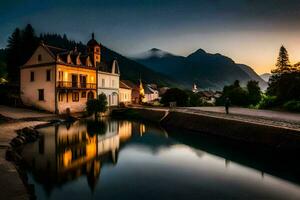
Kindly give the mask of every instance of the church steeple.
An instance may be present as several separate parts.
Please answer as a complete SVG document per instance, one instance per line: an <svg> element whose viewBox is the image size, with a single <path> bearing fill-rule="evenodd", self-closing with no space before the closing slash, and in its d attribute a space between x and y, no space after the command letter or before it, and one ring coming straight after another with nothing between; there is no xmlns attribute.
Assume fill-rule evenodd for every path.
<svg viewBox="0 0 300 200"><path fill-rule="evenodd" d="M145 100L145 94L142 82L142 81L140 76L139 83L139 103L143 103Z"/></svg>
<svg viewBox="0 0 300 200"><path fill-rule="evenodd" d="M87 44L87 47L88 55L89 53L91 57L93 62L93 66L96 67L98 62L99 64L101 61L101 49L100 45L95 39L94 33L92 33L92 37L91 40L89 40Z"/></svg>

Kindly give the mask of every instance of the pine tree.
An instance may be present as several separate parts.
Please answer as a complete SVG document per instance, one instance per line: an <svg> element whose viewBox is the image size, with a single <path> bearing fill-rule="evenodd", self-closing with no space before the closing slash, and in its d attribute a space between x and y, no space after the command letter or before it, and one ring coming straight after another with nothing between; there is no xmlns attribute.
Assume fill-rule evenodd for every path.
<svg viewBox="0 0 300 200"><path fill-rule="evenodd" d="M16 28L15 30L9 38L8 40L7 51L7 62L8 80L11 82L15 82L13 83L19 82L19 67L21 64L21 52L22 54L21 48L21 44L22 40L21 36L21 32L19 28Z"/></svg>
<svg viewBox="0 0 300 200"><path fill-rule="evenodd" d="M18 84L19 84L20 72L20 67L25 64L25 63L30 57L38 46L38 39L35 34L34 30L30 24L28 24L22 31L18 28L15 29L15 30L9 38L8 41L7 50L8 48L7 55L7 63L8 79L11 83Z"/></svg>
<svg viewBox="0 0 300 200"><path fill-rule="evenodd" d="M27 24L23 31L22 32L22 57L21 64L23 65L32 55L36 49L38 45L38 39L35 34L35 32L31 24Z"/></svg>
<svg viewBox="0 0 300 200"><path fill-rule="evenodd" d="M281 46L279 53L279 55L277 59L276 68L275 70L272 70L272 73L276 74L280 73L279 74L287 72L290 72L291 71L291 67L289 59L288 53L285 47L283 46Z"/></svg>

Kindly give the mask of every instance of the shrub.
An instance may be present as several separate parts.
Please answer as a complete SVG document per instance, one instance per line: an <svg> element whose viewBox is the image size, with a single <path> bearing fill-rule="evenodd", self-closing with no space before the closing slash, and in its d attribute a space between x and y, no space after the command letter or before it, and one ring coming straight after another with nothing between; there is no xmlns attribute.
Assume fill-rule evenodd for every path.
<svg viewBox="0 0 300 200"><path fill-rule="evenodd" d="M291 101L286 102L283 106L283 108L287 110L296 112L300 112L300 101L293 100Z"/></svg>
<svg viewBox="0 0 300 200"><path fill-rule="evenodd" d="M256 107L262 109L266 109L278 106L277 100L276 96L274 96L262 95L262 98Z"/></svg>
<svg viewBox="0 0 300 200"><path fill-rule="evenodd" d="M102 113L107 111L107 102L105 94L100 94L98 98L99 99L89 99L86 104L86 109L88 114L90 115L95 114L96 117L98 113L98 112Z"/></svg>
<svg viewBox="0 0 300 200"><path fill-rule="evenodd" d="M179 106L187 106L188 104L188 94L184 91L177 88L170 88L172 89L168 89L162 97L161 102L164 106L169 106L169 103L172 102L176 102L176 105Z"/></svg>

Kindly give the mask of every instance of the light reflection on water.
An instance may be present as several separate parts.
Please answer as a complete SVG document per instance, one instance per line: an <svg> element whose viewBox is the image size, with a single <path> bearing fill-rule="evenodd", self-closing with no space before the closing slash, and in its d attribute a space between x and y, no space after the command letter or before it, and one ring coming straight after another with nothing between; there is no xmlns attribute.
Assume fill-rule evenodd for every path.
<svg viewBox="0 0 300 200"><path fill-rule="evenodd" d="M22 152L28 167L29 182L35 184L35 191L38 199L155 199L198 199L202 198L211 199L300 199L300 189L299 185L260 171L215 155L194 146L186 140L182 140L153 125L123 120L106 120L101 122L85 121L78 121L71 125L65 125L53 126L40 129L41 137L39 141L26 145ZM189 136L193 143L198 139L193 136Z"/></svg>

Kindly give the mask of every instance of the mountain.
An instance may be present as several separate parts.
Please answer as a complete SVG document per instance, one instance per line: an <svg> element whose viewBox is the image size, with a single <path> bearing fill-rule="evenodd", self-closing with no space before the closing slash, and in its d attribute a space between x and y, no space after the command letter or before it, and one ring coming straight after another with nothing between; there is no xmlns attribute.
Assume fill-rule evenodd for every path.
<svg viewBox="0 0 300 200"><path fill-rule="evenodd" d="M249 66L242 64L237 64L240 68L246 72L251 78L251 79L259 82L259 86L260 86L262 90L266 90L268 86L267 81L266 81L260 76Z"/></svg>
<svg viewBox="0 0 300 200"><path fill-rule="evenodd" d="M120 54L101 44L101 55L104 60L109 61L113 59L117 59L120 69L121 75L121 79L132 80L130 81L137 82L140 77L147 83L155 83L161 86L180 86L173 80L165 75L155 71L135 61L123 56ZM86 51L86 47L83 43L74 41L68 39L66 35L62 36L58 34L52 34L46 33L48 34L41 34L40 39L42 40L47 44L67 49L74 49L75 45L80 51Z"/></svg>
<svg viewBox="0 0 300 200"><path fill-rule="evenodd" d="M265 74L261 74L260 77L267 82L268 82L270 77L271 77L271 74L269 73L263 73Z"/></svg>
<svg viewBox="0 0 300 200"><path fill-rule="evenodd" d="M221 90L225 85L232 84L236 80L240 80L241 83L245 85L247 81L252 80L259 81L260 85L265 85L266 83L249 67L241 64L237 64L231 59L220 54L212 54L205 52L202 48L187 56L188 57L174 55L170 53L155 48L143 53L144 57L140 56L135 58L136 61L156 71L164 74L176 80L187 88L191 88L192 84L195 83L201 88L206 89L214 89Z"/></svg>

